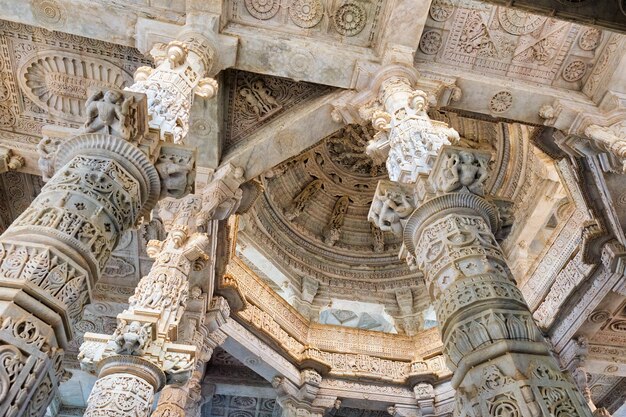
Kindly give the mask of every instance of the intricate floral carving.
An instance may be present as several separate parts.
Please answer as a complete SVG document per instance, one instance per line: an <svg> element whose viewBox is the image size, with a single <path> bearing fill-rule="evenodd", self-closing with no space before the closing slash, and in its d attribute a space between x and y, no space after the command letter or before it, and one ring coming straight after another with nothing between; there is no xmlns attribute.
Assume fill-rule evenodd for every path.
<svg viewBox="0 0 626 417"><path fill-rule="evenodd" d="M510 109L512 105L513 101L513 97L511 93L507 91L501 91L492 96L489 103L489 108L492 112L497 113L503 113Z"/></svg>
<svg viewBox="0 0 626 417"><path fill-rule="evenodd" d="M354 36L360 33L364 28L367 22L367 15L365 10L359 3L345 3L336 10L333 15L333 21L335 29L341 34L345 36Z"/></svg>
<svg viewBox="0 0 626 417"><path fill-rule="evenodd" d="M442 46L442 38L441 34L437 31L433 30L429 30L424 32L420 41L419 47L422 52L429 55L436 54Z"/></svg>
<svg viewBox="0 0 626 417"><path fill-rule="evenodd" d="M325 87L303 82L296 82L282 78L265 76L239 71L228 71L226 75L227 81L224 83L228 86L227 99L231 109L225 123L225 147L231 147L236 146L253 130L277 117L293 106L320 95L326 91ZM296 63L298 72L306 72L309 68L309 63L314 62L313 57L309 57L303 52L298 52L292 58L292 62Z"/></svg>
<svg viewBox="0 0 626 417"><path fill-rule="evenodd" d="M324 11L322 3L318 0L293 0L289 6L289 14L293 22L297 25L303 28L310 28L316 26L321 20L323 16L323 11Z"/></svg>
<svg viewBox="0 0 626 417"><path fill-rule="evenodd" d="M86 417L99 417L111 415L117 416L120 415L132 417L142 417L147 416L152 407L154 391L153 387L141 378L128 374L113 374L97 380L88 400L88 405L84 415Z"/></svg>
<svg viewBox="0 0 626 417"><path fill-rule="evenodd" d="M498 10L498 14L499 22L506 31L514 35L524 35L535 31L543 25L547 18L542 16L531 14L517 9L505 7L500 7Z"/></svg>
<svg viewBox="0 0 626 417"><path fill-rule="evenodd" d="M578 41L580 48L586 51L590 51L597 48L601 40L602 36L602 32L597 28L590 27L584 30L581 35Z"/></svg>
<svg viewBox="0 0 626 417"><path fill-rule="evenodd" d="M246 8L251 15L258 19L265 20L270 19L276 15L279 10L280 6L280 0L245 0L245 4Z"/></svg>
<svg viewBox="0 0 626 417"><path fill-rule="evenodd" d="M434 0L431 5L430 11L430 15L433 20L440 22L446 21L452 14L454 10L454 6L451 0Z"/></svg>
<svg viewBox="0 0 626 417"><path fill-rule="evenodd" d="M567 81L572 82L580 80L585 74L587 69L586 63L580 60L575 60L566 65L562 73L562 77Z"/></svg>
<svg viewBox="0 0 626 417"><path fill-rule="evenodd" d="M32 0L31 9L37 20L41 22L45 27L54 28L63 26L67 18L65 8L56 0Z"/></svg>
<svg viewBox="0 0 626 417"><path fill-rule="evenodd" d="M39 106L52 114L74 121L82 121L87 113L91 111L86 104L92 90L123 89L131 79L130 74L120 68L105 61L94 59L87 60L79 55L71 54L61 56L56 52L48 52L37 55L23 63L18 71L25 73L19 81L26 96ZM66 63L69 58L72 69L67 67Z"/></svg>

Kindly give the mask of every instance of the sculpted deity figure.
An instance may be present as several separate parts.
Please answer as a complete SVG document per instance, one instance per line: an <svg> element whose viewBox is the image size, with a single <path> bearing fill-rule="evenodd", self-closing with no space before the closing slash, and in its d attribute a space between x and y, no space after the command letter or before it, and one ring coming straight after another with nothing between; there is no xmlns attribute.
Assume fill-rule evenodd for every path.
<svg viewBox="0 0 626 417"><path fill-rule="evenodd" d="M328 244L333 245L339 240L341 234L341 230L344 222L346 212L350 201L348 196L342 196L336 203L333 209L330 221L328 225L324 231L324 242Z"/></svg>
<svg viewBox="0 0 626 417"><path fill-rule="evenodd" d="M126 140L129 140L131 134L129 126L130 105L135 101L131 95L124 98L122 92L114 90L105 91L98 91L88 98L86 105L86 110L88 118L84 125L84 131L88 133L104 131L109 134L121 137Z"/></svg>
<svg viewBox="0 0 626 417"><path fill-rule="evenodd" d="M458 154L450 154L446 162L446 167L442 181L442 189L446 192L451 192L457 190L462 187L466 187L470 191L478 195L484 195L484 182L486 181L488 174L486 163L484 160L477 158L471 152L461 151Z"/></svg>
<svg viewBox="0 0 626 417"><path fill-rule="evenodd" d="M285 215L288 220L293 220L301 214L305 208L308 202L322 187L322 181L319 179L315 179L306 186L293 200L289 207L285 211Z"/></svg>
<svg viewBox="0 0 626 417"><path fill-rule="evenodd" d="M407 218L412 212L415 209L404 193L391 189L379 190L378 191L373 201L368 218L368 220L375 224L380 230L394 233L396 235L402 235L403 226L400 221Z"/></svg>
<svg viewBox="0 0 626 417"><path fill-rule="evenodd" d="M125 332L120 334L115 339L115 341L118 346L116 353L120 354L135 355L141 355L144 347L148 341L148 335L147 328L151 325L147 323L142 326L140 322L136 321L132 321L127 327ZM126 322L122 321L120 327L126 327Z"/></svg>

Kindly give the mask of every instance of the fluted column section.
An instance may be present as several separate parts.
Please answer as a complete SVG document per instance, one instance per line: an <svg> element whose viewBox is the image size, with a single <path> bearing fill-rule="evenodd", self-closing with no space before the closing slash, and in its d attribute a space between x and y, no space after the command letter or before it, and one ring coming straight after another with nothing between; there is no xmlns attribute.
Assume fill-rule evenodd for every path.
<svg viewBox="0 0 626 417"><path fill-rule="evenodd" d="M550 353L549 347L533 320L527 305L516 285L495 237L510 223L511 203L485 195L483 186L488 174L487 168L490 155L478 151L444 146L429 177L418 180L416 196L417 208L407 220L404 230L404 243L408 252L414 255L417 268L422 271L429 292L436 306L445 353L450 369L454 371L452 383L457 392L457 416L592 416L591 412L569 377L565 376Z"/></svg>

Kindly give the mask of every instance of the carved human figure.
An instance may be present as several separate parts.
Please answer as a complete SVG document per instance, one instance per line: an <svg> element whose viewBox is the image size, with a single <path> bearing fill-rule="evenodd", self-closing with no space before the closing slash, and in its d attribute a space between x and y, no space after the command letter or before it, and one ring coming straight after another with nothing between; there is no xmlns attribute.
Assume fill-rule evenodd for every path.
<svg viewBox="0 0 626 417"><path fill-rule="evenodd" d="M377 226L380 230L390 232L398 236L402 234L403 227L401 220L405 219L411 214L414 209L413 205L409 201L407 195L401 191L390 188L381 188L380 183L372 203L368 217L368 220Z"/></svg>
<svg viewBox="0 0 626 417"><path fill-rule="evenodd" d="M278 102L271 94L271 90L265 86L262 80L258 80L253 83L253 88L260 98L263 105L265 109L265 113L270 112L274 108L275 108L281 105Z"/></svg>
<svg viewBox="0 0 626 417"><path fill-rule="evenodd" d="M321 189L323 184L320 179L315 179L308 184L293 200L285 211L285 215L288 220L293 220L299 216L302 213L310 199Z"/></svg>
<svg viewBox="0 0 626 417"><path fill-rule="evenodd" d="M348 196L343 196L338 199L333 208L330 220L324 231L324 242L333 246L338 241L341 235L341 230L345 219L345 215L349 205L350 201Z"/></svg>
<svg viewBox="0 0 626 417"><path fill-rule="evenodd" d="M38 162L38 167L42 174L43 181L47 181L54 175L54 160L59 147L61 140L49 137L43 137L37 146L37 152L39 157Z"/></svg>
<svg viewBox="0 0 626 417"><path fill-rule="evenodd" d="M465 187L475 194L484 195L484 184L487 178L487 167L484 159L475 157L471 152L461 151L457 154L453 154L449 156L446 162L446 169L442 178L442 186L444 191L448 192L455 191L462 187Z"/></svg>
<svg viewBox="0 0 626 417"><path fill-rule="evenodd" d="M120 334L114 339L118 346L116 353L120 354L135 355L140 355L143 353L143 349L148 341L148 333L147 329L151 326L147 324L142 325L139 321L132 321L127 327L124 322L120 322L123 326L123 333Z"/></svg>
<svg viewBox="0 0 626 417"><path fill-rule="evenodd" d="M249 107L254 113L258 119L260 119L263 108L261 103L254 95L251 90L247 88L240 89L240 94L244 99Z"/></svg>
<svg viewBox="0 0 626 417"><path fill-rule="evenodd" d="M130 124L128 120L130 111L130 107L134 100L133 96L124 96L121 91L110 90L104 91L97 91L89 97L86 103L86 113L88 118L84 125L84 131L88 133L104 131L105 133L118 136L126 140L130 140Z"/></svg>

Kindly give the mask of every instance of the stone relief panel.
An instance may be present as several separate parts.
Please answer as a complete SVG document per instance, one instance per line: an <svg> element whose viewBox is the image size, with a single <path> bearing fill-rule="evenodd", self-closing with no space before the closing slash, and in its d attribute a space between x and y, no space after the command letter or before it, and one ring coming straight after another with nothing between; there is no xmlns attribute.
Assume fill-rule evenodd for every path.
<svg viewBox="0 0 626 417"><path fill-rule="evenodd" d="M30 204L35 196L39 194L43 184L41 177L15 172L7 172L0 175L0 233L3 233L6 229Z"/></svg>
<svg viewBox="0 0 626 417"><path fill-rule="evenodd" d="M304 82L298 82L283 78L267 76L241 71L227 70L224 77L225 83L226 101L228 108L224 115L224 149L228 150L242 143L252 132L302 103L317 97L328 91L328 87Z"/></svg>
<svg viewBox="0 0 626 417"><path fill-rule="evenodd" d="M572 90L581 90L604 47L609 35L593 28L525 12L521 10L470 0L449 1L437 0L432 3L428 20L422 36L416 56L416 62L434 62L456 66L463 69L560 87ZM491 99L490 108L495 113L505 113L513 99L509 92L501 91Z"/></svg>
<svg viewBox="0 0 626 417"><path fill-rule="evenodd" d="M241 396L221 395L218 394L213 396L209 402L202 408L202 417L273 417L276 408L280 408L276 403L275 398L262 398Z"/></svg>
<svg viewBox="0 0 626 417"><path fill-rule="evenodd" d="M24 147L34 150L41 135L41 128L45 125L78 128L83 120L86 99L92 94L94 89L120 89L132 83L132 74L138 66L153 64L136 49L87 38L6 21L0 21L0 125L0 141L5 141L13 147Z"/></svg>
<svg viewBox="0 0 626 417"><path fill-rule="evenodd" d="M339 41L353 45L369 47L375 42L387 9L390 2L383 0L375 0L366 2L351 0L230 0L229 22L271 30L308 36L322 37L329 41Z"/></svg>

